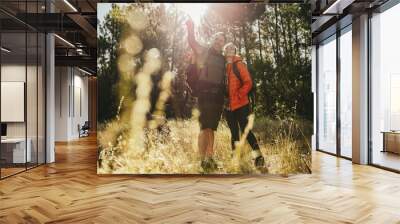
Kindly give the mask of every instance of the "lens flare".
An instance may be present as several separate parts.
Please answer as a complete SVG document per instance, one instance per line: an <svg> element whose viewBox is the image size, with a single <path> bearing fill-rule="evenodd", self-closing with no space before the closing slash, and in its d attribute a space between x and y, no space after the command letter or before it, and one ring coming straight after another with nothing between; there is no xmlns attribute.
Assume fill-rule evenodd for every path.
<svg viewBox="0 0 400 224"><path fill-rule="evenodd" d="M138 10L130 10L127 12L126 19L131 28L136 31L140 31L146 28L146 27L148 23L147 16L142 12Z"/></svg>
<svg viewBox="0 0 400 224"><path fill-rule="evenodd" d="M121 48L123 49L132 56L134 56L138 54L142 50L143 46L141 39L137 36L133 34L130 35L130 36L123 40L121 44Z"/></svg>
<svg viewBox="0 0 400 224"><path fill-rule="evenodd" d="M202 17L203 17L208 7L208 5L204 3L179 3L181 4L177 4L178 9L184 13L191 18L196 25L199 25Z"/></svg>
<svg viewBox="0 0 400 224"><path fill-rule="evenodd" d="M134 56L133 58L132 55L128 54L123 54L119 56L118 61L118 67L120 72L122 73L134 71L136 64L134 60Z"/></svg>

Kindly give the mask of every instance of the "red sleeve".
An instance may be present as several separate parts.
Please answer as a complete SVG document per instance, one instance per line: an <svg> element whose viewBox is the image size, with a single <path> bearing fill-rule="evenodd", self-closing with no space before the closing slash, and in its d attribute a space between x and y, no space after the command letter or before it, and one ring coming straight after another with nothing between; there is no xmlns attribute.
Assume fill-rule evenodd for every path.
<svg viewBox="0 0 400 224"><path fill-rule="evenodd" d="M247 96L251 89L253 84L252 81L251 77L248 70L246 66L243 62L238 62L237 65L240 75L241 78L243 82L243 84L239 90L239 97L242 97L240 98Z"/></svg>

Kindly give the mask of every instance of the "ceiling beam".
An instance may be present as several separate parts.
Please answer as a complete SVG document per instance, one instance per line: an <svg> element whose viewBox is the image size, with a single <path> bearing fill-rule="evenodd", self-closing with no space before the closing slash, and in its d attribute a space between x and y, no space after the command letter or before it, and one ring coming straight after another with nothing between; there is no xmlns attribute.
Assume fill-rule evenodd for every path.
<svg viewBox="0 0 400 224"><path fill-rule="evenodd" d="M86 41L92 46L96 46L97 31L87 20L87 19L80 14L75 14L75 13L73 14L67 14L68 17L78 25L79 25L86 34L88 37Z"/></svg>
<svg viewBox="0 0 400 224"><path fill-rule="evenodd" d="M92 71L96 71L97 65L97 60L95 57L87 56L55 56L55 65L58 66L71 66L82 67L86 67L92 70Z"/></svg>
<svg viewBox="0 0 400 224"><path fill-rule="evenodd" d="M342 14L344 10L345 9L355 1L356 0L336 0L326 8L322 14L327 15L335 15Z"/></svg>

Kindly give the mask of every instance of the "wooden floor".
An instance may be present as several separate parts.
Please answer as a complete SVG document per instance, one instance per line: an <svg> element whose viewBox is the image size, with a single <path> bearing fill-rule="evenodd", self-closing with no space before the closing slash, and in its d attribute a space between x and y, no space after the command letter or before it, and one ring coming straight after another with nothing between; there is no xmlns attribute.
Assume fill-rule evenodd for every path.
<svg viewBox="0 0 400 224"><path fill-rule="evenodd" d="M1 168L1 176L2 178L5 177L21 172L25 171L27 169L24 167L22 168Z"/></svg>
<svg viewBox="0 0 400 224"><path fill-rule="evenodd" d="M38 165L34 164L27 164L27 166L26 168L24 164L19 164L18 167L13 167L1 168L1 178L5 178L9 176L14 175L18 173L26 171L28 169L32 169L36 167Z"/></svg>
<svg viewBox="0 0 400 224"><path fill-rule="evenodd" d="M313 175L298 175L289 177L269 176L235 176L213 177L192 176L188 177L136 176L96 176L96 142L94 137L66 145L57 145L57 163L40 167L0 181L0 223L173 223L375 223L400 223L400 175L372 167L353 165L348 161L318 152L313 153Z"/></svg>
<svg viewBox="0 0 400 224"><path fill-rule="evenodd" d="M400 170L400 155L398 154L393 153L389 152L383 152L376 150L373 155L373 160L374 164L380 165L386 167L397 170Z"/></svg>

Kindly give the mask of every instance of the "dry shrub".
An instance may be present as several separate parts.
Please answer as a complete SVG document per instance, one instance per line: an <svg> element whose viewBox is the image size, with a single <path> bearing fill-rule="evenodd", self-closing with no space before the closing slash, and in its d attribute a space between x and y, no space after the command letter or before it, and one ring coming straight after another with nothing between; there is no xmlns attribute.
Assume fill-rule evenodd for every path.
<svg viewBox="0 0 400 224"><path fill-rule="evenodd" d="M199 132L199 123L194 119L189 120L170 120L160 127L156 129L150 128L144 128L145 148L142 150L133 151L128 154L118 153L125 150L127 139L124 139L125 134L120 131L115 123L111 123L108 129L99 133L99 143L102 149L100 154L101 166L99 166L98 173L105 174L111 173L116 174L194 174L205 173L200 166L200 158L197 146L197 139ZM310 173L309 169L311 161L311 155L302 153L301 145L304 144L298 140L293 140L291 136L295 130L292 128L287 132L280 132L275 134L276 139L261 139L261 150L266 160L266 169L262 171L256 169L251 158L251 147L246 143L233 154L231 149L230 138L230 132L224 120L219 126L215 136L215 154L214 158L217 162L218 168L211 173L218 174L253 174L262 173L281 174L285 175L299 173ZM107 143L106 139L110 139L115 140L115 145ZM274 143L263 144L263 142L272 142ZM255 136L260 136L258 132ZM114 135L119 137L110 137ZM267 127L263 130L268 130Z"/></svg>

